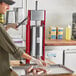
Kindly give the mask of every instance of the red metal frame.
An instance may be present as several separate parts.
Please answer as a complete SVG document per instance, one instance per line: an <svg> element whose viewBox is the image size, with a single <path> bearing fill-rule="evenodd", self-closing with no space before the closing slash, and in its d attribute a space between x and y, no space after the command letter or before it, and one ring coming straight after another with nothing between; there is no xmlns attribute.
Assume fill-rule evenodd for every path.
<svg viewBox="0 0 76 76"><path fill-rule="evenodd" d="M26 53L30 55L30 28L31 16L31 10L28 10L28 18L26 28ZM43 32L44 30L43 35L43 56L41 57L43 61L44 59L45 61L45 25L46 15L46 11L44 9L44 19L45 20L41 21L41 26L43 26ZM30 62L30 61L26 59L26 64L29 64Z"/></svg>
<svg viewBox="0 0 76 76"><path fill-rule="evenodd" d="M41 26L44 25L43 28L43 56L41 57L43 61L44 59L45 61L45 27L46 15L46 10L44 10L44 21L41 21Z"/></svg>
<svg viewBox="0 0 76 76"><path fill-rule="evenodd" d="M31 18L30 20L31 16L31 12L32 11L28 10L28 18L26 28L26 53L30 55L30 22ZM29 64L30 62L30 61L26 59L26 64Z"/></svg>

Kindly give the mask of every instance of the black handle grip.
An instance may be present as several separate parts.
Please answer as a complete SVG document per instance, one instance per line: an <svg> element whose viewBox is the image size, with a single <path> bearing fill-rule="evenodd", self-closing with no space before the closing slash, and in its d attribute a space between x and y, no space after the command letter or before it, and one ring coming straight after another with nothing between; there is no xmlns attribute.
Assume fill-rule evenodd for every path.
<svg viewBox="0 0 76 76"><path fill-rule="evenodd" d="M22 23L28 19L28 17L27 17L19 23L16 28L19 28L17 27L21 26Z"/></svg>

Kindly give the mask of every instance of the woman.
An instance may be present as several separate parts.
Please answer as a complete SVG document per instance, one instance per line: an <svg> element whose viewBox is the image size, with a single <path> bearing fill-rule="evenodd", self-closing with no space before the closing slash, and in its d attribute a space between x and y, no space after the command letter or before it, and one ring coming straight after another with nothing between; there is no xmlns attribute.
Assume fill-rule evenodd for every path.
<svg viewBox="0 0 76 76"><path fill-rule="evenodd" d="M22 51L20 50L22 49L20 49L14 45L14 44L10 37L6 31L6 29L11 28L9 27L16 29L16 26L18 25L14 24L10 24L5 27L3 27L2 20L3 22L2 18L3 19L1 16L1 15L5 14L8 9L9 11L9 5L11 5L15 3L14 1L10 0L0 0L0 72L0 76L10 76L9 66L10 68L9 63L9 53L11 53L15 58L20 59L22 57L26 59L30 60L38 64L39 65L43 65L41 61L37 59L35 59L35 58L30 56L30 55L27 54Z"/></svg>

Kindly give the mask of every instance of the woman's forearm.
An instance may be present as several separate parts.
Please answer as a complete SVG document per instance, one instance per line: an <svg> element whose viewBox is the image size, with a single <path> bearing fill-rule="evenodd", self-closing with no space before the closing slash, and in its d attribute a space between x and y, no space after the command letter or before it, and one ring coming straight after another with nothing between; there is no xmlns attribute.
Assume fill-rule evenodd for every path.
<svg viewBox="0 0 76 76"><path fill-rule="evenodd" d="M31 56L26 53L23 53L22 57L26 59L30 60L35 63L41 66L43 66L43 63L39 60Z"/></svg>
<svg viewBox="0 0 76 76"><path fill-rule="evenodd" d="M28 53L23 53L22 57L26 59L31 60L32 58L33 57L27 54Z"/></svg>

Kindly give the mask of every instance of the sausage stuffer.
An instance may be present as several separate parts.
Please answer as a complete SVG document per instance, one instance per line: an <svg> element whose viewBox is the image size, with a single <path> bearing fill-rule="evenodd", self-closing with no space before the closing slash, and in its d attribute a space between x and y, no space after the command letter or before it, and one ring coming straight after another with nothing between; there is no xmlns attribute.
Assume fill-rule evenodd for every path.
<svg viewBox="0 0 76 76"><path fill-rule="evenodd" d="M40 59L45 60L45 25L46 15L46 11L44 10L38 10L37 5L38 7L38 1L36 1L36 6L35 10L28 10L28 16L26 28L26 53L27 53L32 56L36 58L42 58ZM26 60L26 63L28 64L31 62L28 60ZM34 21L34 24L30 23L33 21Z"/></svg>

